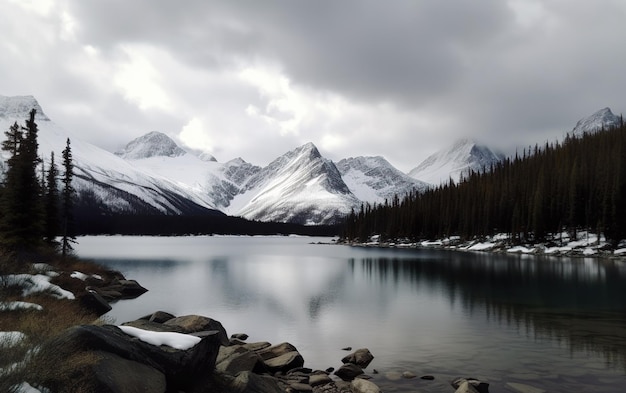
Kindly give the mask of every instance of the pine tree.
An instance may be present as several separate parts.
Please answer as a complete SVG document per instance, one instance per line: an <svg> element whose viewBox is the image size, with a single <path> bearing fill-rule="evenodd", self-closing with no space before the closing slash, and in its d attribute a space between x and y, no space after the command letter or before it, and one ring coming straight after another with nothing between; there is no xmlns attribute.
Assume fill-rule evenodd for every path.
<svg viewBox="0 0 626 393"><path fill-rule="evenodd" d="M74 204L73 202L74 190L72 186L73 170L72 153L71 155L70 139L68 138L66 143L66 147L62 153L64 171L62 181L63 185L62 196L62 246L62 254L65 258L73 249L70 243L75 243L75 237L73 233L73 215L72 213Z"/></svg>
<svg viewBox="0 0 626 393"><path fill-rule="evenodd" d="M53 246L58 245L55 239L59 231L59 195L57 183L58 171L54 159L54 152L51 153L50 164L46 178L45 203L45 242Z"/></svg>
<svg viewBox="0 0 626 393"><path fill-rule="evenodd" d="M34 120L36 112L33 108L25 126L21 129L26 133L22 136L14 125L6 134L9 139L2 144L2 148L13 155L9 158L2 203L2 241L5 246L15 251L22 251L35 248L41 243L43 227L43 219L41 205L41 189L37 174L37 167L40 161L37 152L38 145L37 140L37 125Z"/></svg>

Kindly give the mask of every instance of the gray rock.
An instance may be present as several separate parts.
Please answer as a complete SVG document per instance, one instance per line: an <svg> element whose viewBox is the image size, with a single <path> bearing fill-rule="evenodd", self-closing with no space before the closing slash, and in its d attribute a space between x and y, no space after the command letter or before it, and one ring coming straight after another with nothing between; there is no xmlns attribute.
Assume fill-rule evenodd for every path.
<svg viewBox="0 0 626 393"><path fill-rule="evenodd" d="M264 364L269 371L274 372L282 371L285 372L294 368L302 367L305 361L298 351L291 351L275 357L266 359L263 360Z"/></svg>
<svg viewBox="0 0 626 393"><path fill-rule="evenodd" d="M265 371L263 360L258 354L241 346L231 346L227 347L221 346L216 361L216 369L219 371L234 375L244 371L248 371L261 372Z"/></svg>
<svg viewBox="0 0 626 393"><path fill-rule="evenodd" d="M97 291L93 290L86 290L86 292L80 296L79 296L78 300L83 308L90 311L99 316L103 315L112 309L110 305Z"/></svg>
<svg viewBox="0 0 626 393"><path fill-rule="evenodd" d="M178 327L174 326L165 325L161 323L153 322L146 319L138 319L138 320L126 322L121 325L125 326L129 326L134 327L145 330L157 332L172 332L183 333L182 329Z"/></svg>
<svg viewBox="0 0 626 393"><path fill-rule="evenodd" d="M313 392L313 388L308 384L302 383L290 383L289 386L288 390L289 390L294 393L311 393Z"/></svg>
<svg viewBox="0 0 626 393"><path fill-rule="evenodd" d="M264 359L273 358L285 354L285 353L297 351L297 349L292 344L285 342L277 345L267 347L261 350L258 350L259 355Z"/></svg>
<svg viewBox="0 0 626 393"><path fill-rule="evenodd" d="M269 376L259 375L247 371L239 373L239 374L229 382L228 386L232 392L237 393L284 393L284 390L279 385L277 379Z"/></svg>
<svg viewBox="0 0 626 393"><path fill-rule="evenodd" d="M362 348L346 356L342 359L342 363L350 363L355 364L364 369L370 364L374 357L371 353L368 348Z"/></svg>
<svg viewBox="0 0 626 393"><path fill-rule="evenodd" d="M134 393L153 392L155 393L166 392L167 388L165 375L153 368L134 361L127 360L111 353L101 352L97 352L97 357L99 358L91 368L83 371L81 387L85 391L90 391L106 393ZM74 384L79 381L73 381Z"/></svg>
<svg viewBox="0 0 626 393"><path fill-rule="evenodd" d="M66 358L81 352L107 352L123 359L143 364L156 370L164 375L167 382L168 390L185 390L197 380L198 376L202 376L213 371L214 369L220 343L216 334L205 338L189 350L183 351L165 346L156 346L148 344L126 334L116 326L99 326L87 325L72 327L46 344L42 351L43 356L48 356L52 364L64 362Z"/></svg>
<svg viewBox="0 0 626 393"><path fill-rule="evenodd" d="M455 393L479 393L477 389L471 384L466 380L462 382L461 382L457 389L456 387Z"/></svg>
<svg viewBox="0 0 626 393"><path fill-rule="evenodd" d="M171 319L163 323L164 325L177 327L181 329L183 333L191 333L205 331L212 331L214 330L219 332L218 336L220 340L221 345L228 346L230 343L226 331L220 322L207 317L196 315L188 315L186 316L182 316Z"/></svg>
<svg viewBox="0 0 626 393"><path fill-rule="evenodd" d="M231 335L231 339L237 339L243 341L247 340L249 337L247 334L243 333L236 333Z"/></svg>
<svg viewBox="0 0 626 393"><path fill-rule="evenodd" d="M271 344L268 342L258 342L254 343L247 343L242 345L243 347L252 351L258 352L267 348L271 347Z"/></svg>
<svg viewBox="0 0 626 393"><path fill-rule="evenodd" d="M171 319L174 319L176 316L170 313L169 313L162 311L157 311L152 314L139 318L141 320L147 320L151 322L159 323L163 323Z"/></svg>
<svg viewBox="0 0 626 393"><path fill-rule="evenodd" d="M312 374L309 378L309 384L313 387L314 387L326 384L332 382L332 379L326 374Z"/></svg>
<svg viewBox="0 0 626 393"><path fill-rule="evenodd" d="M417 375L409 371L406 371L402 373L402 377L406 379L412 379L417 377Z"/></svg>
<svg viewBox="0 0 626 393"><path fill-rule="evenodd" d="M477 392L482 393L489 393L488 389L489 387L489 383L481 381L475 378L465 378L461 377L454 380L451 384L457 390L464 382L468 382Z"/></svg>
<svg viewBox="0 0 626 393"><path fill-rule="evenodd" d="M364 373L362 369L358 365L351 363L347 363L343 365L337 370L333 373L340 378L345 381L351 381L359 375Z"/></svg>
<svg viewBox="0 0 626 393"><path fill-rule="evenodd" d="M380 389L377 385L370 381L360 378L352 380L351 385L352 391L355 393L381 393Z"/></svg>

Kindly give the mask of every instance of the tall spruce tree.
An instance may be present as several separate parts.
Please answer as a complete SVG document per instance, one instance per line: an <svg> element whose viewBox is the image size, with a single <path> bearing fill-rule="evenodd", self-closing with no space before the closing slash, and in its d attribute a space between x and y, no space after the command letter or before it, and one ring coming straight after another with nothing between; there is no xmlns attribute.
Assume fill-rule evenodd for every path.
<svg viewBox="0 0 626 393"><path fill-rule="evenodd" d="M64 173L62 179L63 186L62 195L62 254L65 258L73 249L70 243L75 243L75 239L73 227L73 211L74 203L73 199L75 190L72 186L73 170L73 162L69 137L66 142L66 148L62 151Z"/></svg>
<svg viewBox="0 0 626 393"><path fill-rule="evenodd" d="M57 246L56 237L59 233L60 224L59 223L59 192L57 183L58 175L58 170L55 163L54 156L54 152L51 152L50 162L46 177L45 202L45 235L44 233L46 243L52 246Z"/></svg>
<svg viewBox="0 0 626 393"><path fill-rule="evenodd" d="M37 140L38 129L35 120L36 109L32 109L25 127L20 131L14 125L6 134L8 138L2 145L3 150L11 152L11 156L8 161L8 165L2 198L2 205L1 240L4 246L15 251L24 251L38 247L41 243L43 227L43 222L41 202L41 189L39 180L37 176L37 167L40 161L37 152L38 145Z"/></svg>

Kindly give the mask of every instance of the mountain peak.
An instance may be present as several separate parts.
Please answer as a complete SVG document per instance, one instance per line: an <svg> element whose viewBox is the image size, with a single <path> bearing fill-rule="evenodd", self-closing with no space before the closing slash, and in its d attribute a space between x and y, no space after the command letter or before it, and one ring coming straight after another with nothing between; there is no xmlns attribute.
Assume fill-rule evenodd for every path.
<svg viewBox="0 0 626 393"><path fill-rule="evenodd" d="M463 175L467 174L470 170L477 171L482 171L494 163L500 161L505 157L502 154L496 153L487 147L478 144L474 140L466 138L456 140L451 146L442 149L428 157L408 173L413 178L437 185L447 181L451 178L458 182Z"/></svg>
<svg viewBox="0 0 626 393"><path fill-rule="evenodd" d="M163 133L155 131L153 131L129 142L123 150L114 153L117 155L125 159L140 159L158 156L169 157L174 157L181 156L187 153L187 152L178 146L170 137Z"/></svg>
<svg viewBox="0 0 626 393"><path fill-rule="evenodd" d="M50 120L45 114L36 99L32 95L20 96L4 96L0 95L0 118L19 119L27 119L31 110L36 109L36 115L35 119L39 121L48 121Z"/></svg>
<svg viewBox="0 0 626 393"><path fill-rule="evenodd" d="M620 117L613 114L610 108L606 107L599 110L591 115L581 119L578 121L572 131L572 136L581 136L585 133L593 133L602 129L606 129L612 127L619 126L621 121Z"/></svg>

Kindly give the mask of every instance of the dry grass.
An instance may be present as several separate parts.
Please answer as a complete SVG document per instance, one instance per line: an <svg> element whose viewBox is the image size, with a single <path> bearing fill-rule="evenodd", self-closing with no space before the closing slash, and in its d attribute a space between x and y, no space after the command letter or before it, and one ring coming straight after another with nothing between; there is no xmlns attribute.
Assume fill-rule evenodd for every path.
<svg viewBox="0 0 626 393"><path fill-rule="evenodd" d="M0 342L0 392L10 392L15 385L25 381L34 384L44 381L48 383L56 381L71 381L75 375L95 363L99 359L93 354L77 354L68 358L56 359L54 354L41 354L42 344L72 326L88 324L100 324L108 321L86 311L77 300L58 299L45 293L22 297L20 287L4 285L0 278L0 301L6 302L15 301L23 301L37 304L43 307L43 310L26 310L0 311L0 331L18 331L24 333L26 338L16 345L11 345L7 342ZM55 267L55 271L62 272L52 282L77 295L85 289L85 282L69 276L74 271L79 271L88 275L97 274L107 278L114 276L116 272L110 272L97 265L71 258L61 261L44 256L35 261L47 263ZM0 255L0 275L23 273L34 273L31 269L32 263L15 263L11 257ZM65 386L55 391L89 392L89 386Z"/></svg>

